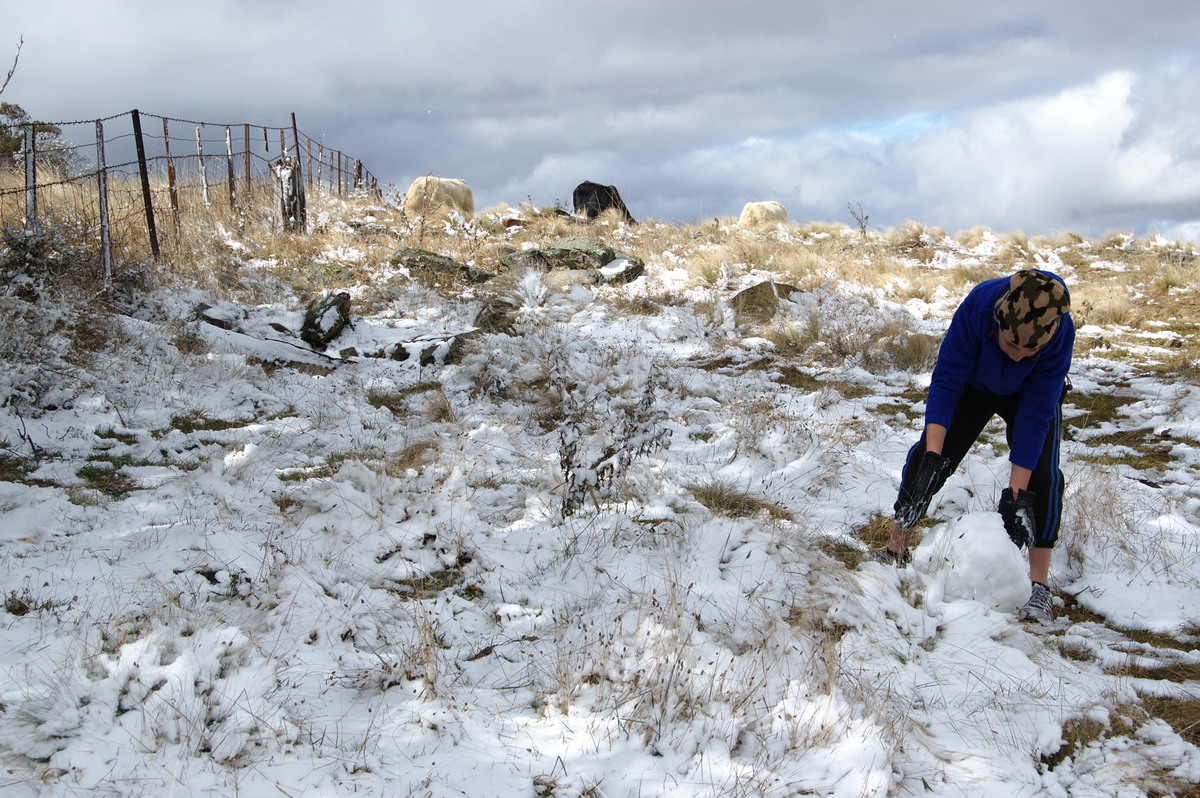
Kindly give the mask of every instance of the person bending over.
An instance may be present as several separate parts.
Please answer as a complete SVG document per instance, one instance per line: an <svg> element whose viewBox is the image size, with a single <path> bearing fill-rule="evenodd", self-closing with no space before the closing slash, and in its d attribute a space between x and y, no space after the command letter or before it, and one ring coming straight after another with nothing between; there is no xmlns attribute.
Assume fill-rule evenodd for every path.
<svg viewBox="0 0 1200 798"><path fill-rule="evenodd" d="M924 430L906 457L888 545L869 556L876 562L904 565L912 559L907 549L911 530L925 515L933 496L939 491L994 415L1005 420L1011 468L1008 487L1002 491L998 506L1006 531L1016 546L1028 549L1031 596L1017 614L1022 620L1046 623L1052 619L1052 602L1047 582L1051 553L1058 536L1064 484L1059 464L1062 402L1067 389L1075 335L1067 287L1060 277L1044 270L1030 269L977 284L956 310L939 350L927 398Z"/></svg>

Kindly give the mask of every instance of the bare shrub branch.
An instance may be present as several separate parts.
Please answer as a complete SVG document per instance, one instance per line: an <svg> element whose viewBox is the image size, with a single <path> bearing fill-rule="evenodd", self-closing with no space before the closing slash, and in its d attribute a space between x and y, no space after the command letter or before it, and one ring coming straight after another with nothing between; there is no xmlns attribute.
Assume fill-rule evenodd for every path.
<svg viewBox="0 0 1200 798"><path fill-rule="evenodd" d="M2 85L0 85L0 93L2 95L14 75L19 62L20 53L24 43L23 36L21 36L18 43L12 66L9 70L5 79Z"/></svg>

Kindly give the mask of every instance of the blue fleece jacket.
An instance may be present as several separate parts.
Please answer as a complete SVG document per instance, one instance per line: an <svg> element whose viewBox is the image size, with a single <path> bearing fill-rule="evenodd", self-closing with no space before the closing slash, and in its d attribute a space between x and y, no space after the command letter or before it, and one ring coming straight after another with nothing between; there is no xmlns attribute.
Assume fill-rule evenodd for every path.
<svg viewBox="0 0 1200 798"><path fill-rule="evenodd" d="M1012 464L1032 470L1036 467L1046 436L1055 417L1072 357L1075 329L1069 313L1065 314L1058 329L1048 344L1035 355L1015 362L1000 349L998 324L994 315L994 305L1009 286L1009 276L982 282L971 291L956 311L940 348L927 399L926 422L949 427L957 403L967 382L979 390L1001 395L1020 394L1017 413L1010 430L1012 441L1009 459ZM1064 281L1053 273L1037 270L1065 285Z"/></svg>

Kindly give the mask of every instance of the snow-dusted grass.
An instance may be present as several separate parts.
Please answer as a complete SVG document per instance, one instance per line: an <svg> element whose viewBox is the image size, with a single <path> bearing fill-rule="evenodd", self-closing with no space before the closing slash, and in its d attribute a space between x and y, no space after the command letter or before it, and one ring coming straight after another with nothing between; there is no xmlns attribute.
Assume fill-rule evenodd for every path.
<svg viewBox="0 0 1200 798"><path fill-rule="evenodd" d="M289 242L247 218L187 232L194 248L116 288L109 310L84 323L82 298L42 280L36 300L0 295L7 334L0 414L0 667L0 787L5 795L910 795L1194 795L1200 764L1193 721L1199 664L1200 386L1162 364L1196 348L1193 249L1154 242L1046 240L974 230L954 238L919 225L867 236L838 225L783 226L759 235L722 220L687 230L654 223L581 225L545 210L500 208L418 230L387 206L313 198L314 233ZM1035 631L1012 619L1028 583L992 509L1006 468L1002 433L976 447L936 501L912 568L897 570L859 561L884 528L905 451L915 437L936 340L971 283L1028 264L1056 269L1080 295L1125 296L1140 312L1085 321L1068 409L1066 522L1051 574L1063 605L1053 626ZM417 245L492 270L503 251L582 232L644 258L648 272L630 285L553 288L537 274L504 275L493 288L410 274L388 263L395 248ZM296 330L307 299L329 289L352 293L355 325L329 347L332 361L277 362L285 329ZM387 344L469 331L481 307L497 293L516 309L510 330L477 334L433 364L363 357ZM801 288L766 321L738 320L731 297L766 278ZM235 332L194 321L201 302L238 320Z"/></svg>

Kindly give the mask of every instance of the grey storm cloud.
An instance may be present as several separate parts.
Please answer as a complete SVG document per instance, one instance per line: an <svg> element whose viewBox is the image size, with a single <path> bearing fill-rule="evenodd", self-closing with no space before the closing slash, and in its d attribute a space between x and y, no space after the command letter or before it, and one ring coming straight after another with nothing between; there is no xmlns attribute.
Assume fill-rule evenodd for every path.
<svg viewBox="0 0 1200 798"><path fill-rule="evenodd" d="M900 2L546 2L427 4L380 2L203 2L167 4L142 0L44 0L8 8L0 49L26 39L18 69L4 99L47 121L94 118L131 110L206 121L283 125L293 111L304 131L362 160L377 178L402 188L422 173L465 178L475 191L477 205L564 202L583 179L617 184L635 216L681 222L736 214L747 199L779 199L796 219L851 222L846 205L859 202L879 226L914 220L951 230L979 225L1037 233L1070 229L1090 236L1117 229L1200 238L1200 154L1196 140L1200 70L1192 34L1200 21L1200 3L1018 0L988 4L944 0Z"/></svg>

